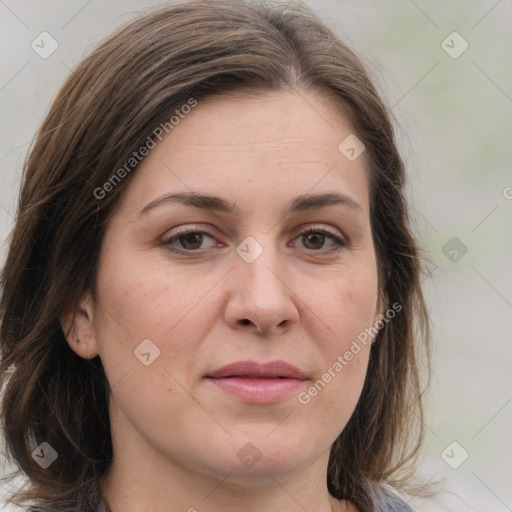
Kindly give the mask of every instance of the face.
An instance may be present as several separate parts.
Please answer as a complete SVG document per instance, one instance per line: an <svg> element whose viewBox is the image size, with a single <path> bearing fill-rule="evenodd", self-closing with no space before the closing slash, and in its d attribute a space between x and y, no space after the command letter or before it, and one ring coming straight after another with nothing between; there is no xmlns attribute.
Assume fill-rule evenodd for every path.
<svg viewBox="0 0 512 512"><path fill-rule="evenodd" d="M280 92L248 97L217 97L201 102L143 159L106 229L97 273L97 302L84 302L88 320L86 342L73 347L85 357L100 355L112 391L110 404L114 449L122 445L142 465L155 463L205 475L232 474L235 478L256 480L270 474L286 477L320 460L326 467L329 448L349 420L360 395L365 377L371 343L356 343L358 335L375 323L379 311L376 258L370 230L367 164L364 153L352 162L337 147L353 130L347 119L322 97L306 91L300 94Z"/></svg>

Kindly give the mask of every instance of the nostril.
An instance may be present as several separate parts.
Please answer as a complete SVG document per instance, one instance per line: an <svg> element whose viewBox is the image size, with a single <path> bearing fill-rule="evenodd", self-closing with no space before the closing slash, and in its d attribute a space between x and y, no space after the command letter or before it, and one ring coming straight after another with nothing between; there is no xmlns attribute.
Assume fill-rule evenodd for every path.
<svg viewBox="0 0 512 512"><path fill-rule="evenodd" d="M248 319L242 319L241 322L243 325L250 325L251 323L252 322Z"/></svg>

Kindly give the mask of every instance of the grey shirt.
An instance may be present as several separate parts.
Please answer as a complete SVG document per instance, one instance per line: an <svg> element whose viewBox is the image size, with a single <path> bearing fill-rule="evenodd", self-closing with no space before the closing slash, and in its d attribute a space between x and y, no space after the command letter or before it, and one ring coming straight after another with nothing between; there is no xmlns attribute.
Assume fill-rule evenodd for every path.
<svg viewBox="0 0 512 512"><path fill-rule="evenodd" d="M394 493L383 487L381 487L383 497L383 501L379 504L379 508L373 512L414 512L405 502ZM87 501L86 512L110 512L101 498L101 496L98 490L95 486L89 486L87 492ZM69 507L59 508L55 507L55 512L74 512L75 507ZM40 508L34 507L26 511L28 512L39 512ZM49 509L45 509L46 512Z"/></svg>
<svg viewBox="0 0 512 512"><path fill-rule="evenodd" d="M395 494L388 490L384 488L381 489L384 491L385 496L385 500L381 506L381 512L414 512L404 501Z"/></svg>

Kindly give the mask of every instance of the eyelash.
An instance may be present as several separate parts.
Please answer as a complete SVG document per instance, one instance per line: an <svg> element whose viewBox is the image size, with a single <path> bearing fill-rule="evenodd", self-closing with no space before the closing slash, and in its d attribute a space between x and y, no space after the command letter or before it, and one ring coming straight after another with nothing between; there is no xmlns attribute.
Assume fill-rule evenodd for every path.
<svg viewBox="0 0 512 512"><path fill-rule="evenodd" d="M326 250L319 250L305 249L305 250L314 254L331 253L339 251L347 246L347 243L336 235L323 228L319 228L314 226L306 229L298 234L295 240L309 234L319 234L326 237L334 242L335 246L333 248ZM163 242L167 249L173 252L183 254L202 254L206 249L186 249L173 247L171 244L183 237L190 234L205 234L214 240L215 237L206 231L200 229L184 228Z"/></svg>

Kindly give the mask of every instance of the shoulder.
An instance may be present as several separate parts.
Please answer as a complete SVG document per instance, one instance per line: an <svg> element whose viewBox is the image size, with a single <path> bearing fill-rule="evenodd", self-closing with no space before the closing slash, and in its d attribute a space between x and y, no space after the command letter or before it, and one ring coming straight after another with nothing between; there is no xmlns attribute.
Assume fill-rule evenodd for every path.
<svg viewBox="0 0 512 512"><path fill-rule="evenodd" d="M385 487L380 487L381 494L382 498L381 503L380 512L414 512L412 508L404 501L393 492Z"/></svg>

